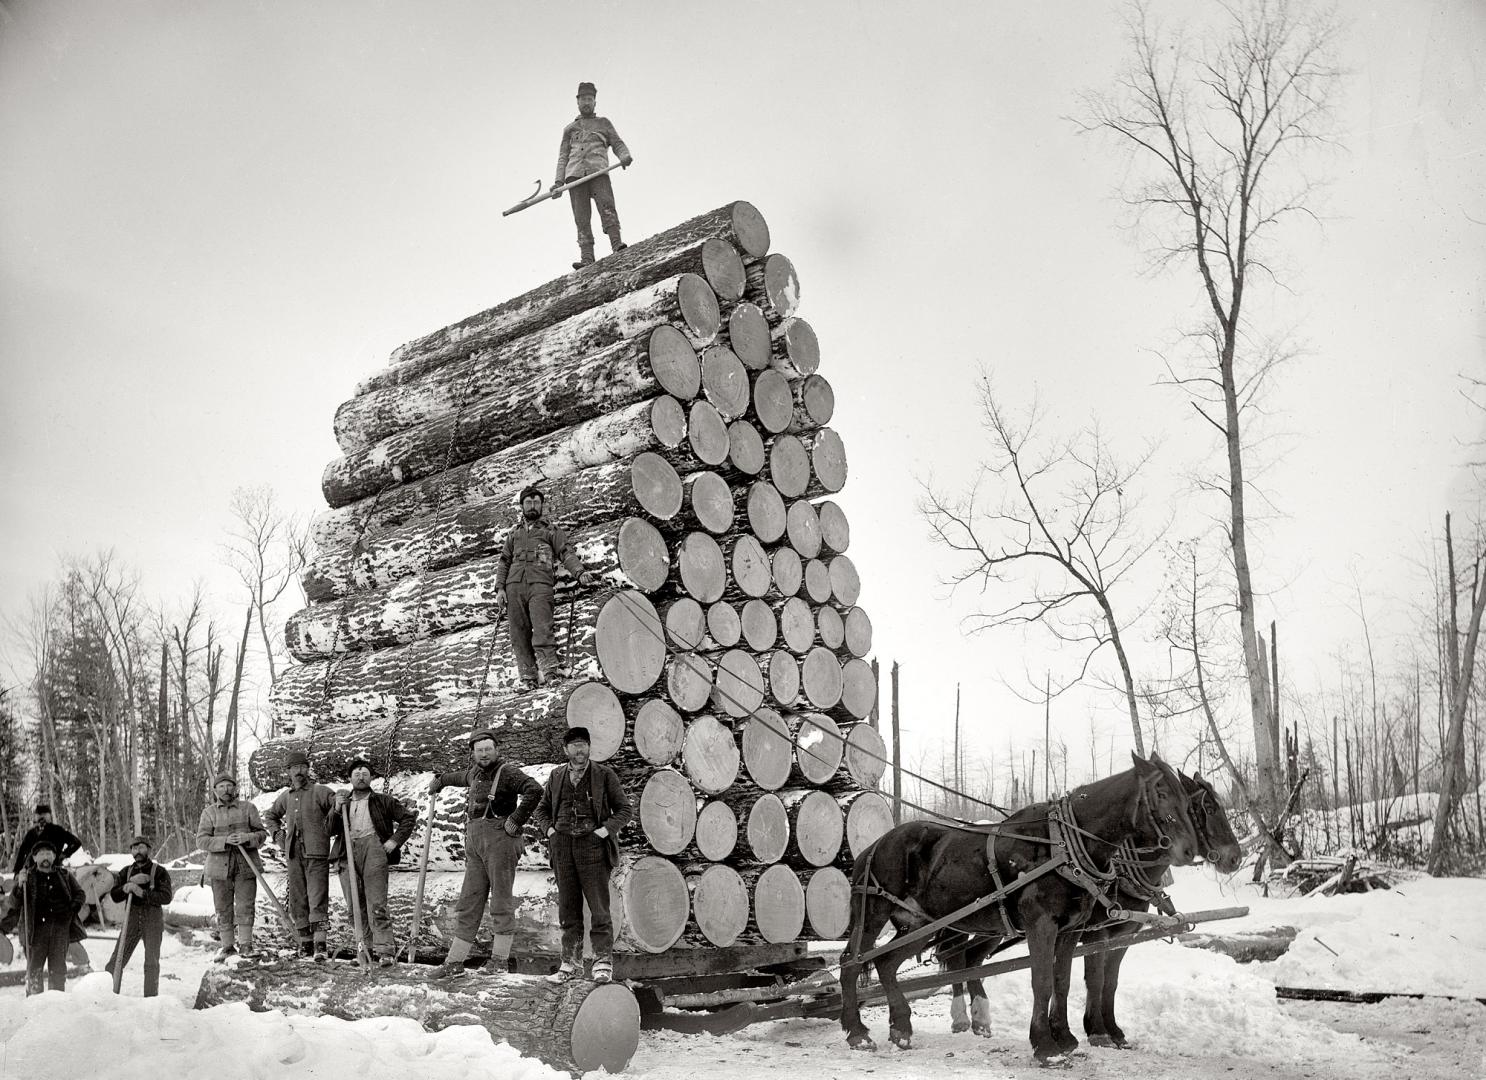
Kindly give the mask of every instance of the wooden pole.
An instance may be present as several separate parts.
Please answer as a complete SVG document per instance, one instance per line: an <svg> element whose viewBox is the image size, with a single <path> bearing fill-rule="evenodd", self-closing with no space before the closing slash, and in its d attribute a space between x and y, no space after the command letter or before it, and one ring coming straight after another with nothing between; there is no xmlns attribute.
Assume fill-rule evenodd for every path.
<svg viewBox="0 0 1486 1080"><path fill-rule="evenodd" d="M880 730L880 668L878 660L874 658L871 662L871 667L875 691L873 705L867 721L874 730Z"/></svg>
<svg viewBox="0 0 1486 1080"><path fill-rule="evenodd" d="M895 824L900 824L902 820L902 783L899 696L899 664L894 660L891 670L891 720L893 747L892 756L893 784L893 819Z"/></svg>
<svg viewBox="0 0 1486 1080"><path fill-rule="evenodd" d="M428 796L428 810L423 849L420 855L419 873L415 896L412 927L408 943L408 962L413 963L416 959L416 947L422 913L426 880L430 855L436 796L432 792Z"/></svg>
<svg viewBox="0 0 1486 1080"><path fill-rule="evenodd" d="M126 893L126 904L112 961L113 965L113 991L116 996L121 993L121 989L124 965L124 952L132 906L133 893ZM100 904L100 915L103 908Z"/></svg>
<svg viewBox="0 0 1486 1080"><path fill-rule="evenodd" d="M964 789L962 771L962 748L960 726L961 685L957 681L956 688L956 701L954 721L954 785L955 789L953 813L963 816L962 795Z"/></svg>
<svg viewBox="0 0 1486 1080"><path fill-rule="evenodd" d="M1051 798L1050 767L1050 670L1045 677L1045 714L1044 737L1044 798Z"/></svg>
<svg viewBox="0 0 1486 1080"><path fill-rule="evenodd" d="M354 859L354 849L350 821L348 800L342 807L342 824L344 832L348 887L347 902L352 911L353 927L357 942L357 954L362 966L366 968L370 967L370 955L365 942L358 877Z"/></svg>

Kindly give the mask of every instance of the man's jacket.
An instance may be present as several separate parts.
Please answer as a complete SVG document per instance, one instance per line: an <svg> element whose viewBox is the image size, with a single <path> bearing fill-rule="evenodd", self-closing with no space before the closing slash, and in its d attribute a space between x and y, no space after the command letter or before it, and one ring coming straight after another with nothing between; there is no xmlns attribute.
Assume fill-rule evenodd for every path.
<svg viewBox="0 0 1486 1080"><path fill-rule="evenodd" d="M497 761L486 767L474 765L464 770L438 775L437 780L440 787L455 786L468 788L467 815L470 820L485 818L507 818L520 828L531 816L542 793L542 787L515 763Z"/></svg>
<svg viewBox="0 0 1486 1080"><path fill-rule="evenodd" d="M312 783L300 790L289 788L281 791L263 817L263 823L288 858L326 858L329 850L328 818L334 813L334 792L328 786Z"/></svg>
<svg viewBox="0 0 1486 1080"><path fill-rule="evenodd" d="M608 151L611 147L622 161L630 157L628 149L609 120L602 116L586 117L580 115L563 129L558 157L554 183L561 186L565 181L589 175L609 166Z"/></svg>
<svg viewBox="0 0 1486 1080"><path fill-rule="evenodd" d="M407 808L397 797L371 790L367 796L369 814L377 837L383 844L389 839L395 840L396 847L386 855L388 864L395 865L400 861L403 845L413 832L418 818L417 811ZM332 862L345 858L345 829L342 815L337 811L329 821L330 838L329 857Z"/></svg>
<svg viewBox="0 0 1486 1080"><path fill-rule="evenodd" d="M582 563L569 548L565 530L544 518L529 522L523 520L507 535L497 565L496 586L499 590L509 584L525 583L555 585L555 565L561 563L576 577L583 571Z"/></svg>
<svg viewBox="0 0 1486 1080"><path fill-rule="evenodd" d="M43 838L52 843L57 853L57 865L63 865L69 857L81 847L81 841L72 833L54 822L49 822L44 825L31 827L23 835L15 856L12 873L18 873L26 864L26 860L35 844Z"/></svg>
<svg viewBox="0 0 1486 1080"><path fill-rule="evenodd" d="M143 908L160 908L170 903L173 896L173 885L169 872L151 859L142 864L135 862L115 873L113 886L110 895L114 901L122 903L128 901L132 904L131 911ZM144 891L139 895L125 893L124 887L133 875L142 874L149 876L150 881L142 887Z"/></svg>
<svg viewBox="0 0 1486 1080"><path fill-rule="evenodd" d="M59 865L49 872L43 872L32 866L25 882L12 890L4 917L0 921L0 933L11 933L21 928L29 949L43 942L53 928L66 926L71 941L79 941L87 937L76 917L86 903L86 894L71 872ZM27 926L20 927L23 912L27 921Z"/></svg>
<svg viewBox="0 0 1486 1080"><path fill-rule="evenodd" d="M630 820L632 807L616 772L604 764L589 762L586 779L590 786L590 802L599 825L607 830L608 835L605 840L610 869L618 863L620 853L616 835ZM532 820L542 835L556 821L558 809L558 794L569 770L566 765L553 770L544 788L542 796Z"/></svg>
<svg viewBox="0 0 1486 1080"><path fill-rule="evenodd" d="M206 879L213 881L226 881L231 875L232 860L237 851L228 845L226 838L234 834L249 835L246 856L254 865L262 867L256 850L267 837L255 805L248 801L235 798L229 805L213 801L203 809L198 826L197 845L208 852L205 868Z"/></svg>

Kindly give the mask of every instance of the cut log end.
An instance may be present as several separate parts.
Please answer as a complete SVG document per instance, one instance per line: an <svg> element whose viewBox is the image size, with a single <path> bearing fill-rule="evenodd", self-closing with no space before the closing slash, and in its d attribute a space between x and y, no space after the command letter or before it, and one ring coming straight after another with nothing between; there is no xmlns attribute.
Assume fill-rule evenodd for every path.
<svg viewBox="0 0 1486 1080"><path fill-rule="evenodd" d="M784 854L788 845L789 831L788 815L783 803L776 794L767 793L754 800L748 811L745 833L750 850L756 860L765 864L776 863Z"/></svg>
<svg viewBox="0 0 1486 1080"><path fill-rule="evenodd" d="M663 627L653 605L638 591L624 590L609 598L601 609L597 622L596 651L600 668L611 685L622 693L639 694L653 686L665 668L666 646Z"/></svg>
<svg viewBox="0 0 1486 1080"><path fill-rule="evenodd" d="M764 544L774 544L785 534L787 524L787 511L784 501L773 484L766 481L755 481L746 488L745 512L750 532Z"/></svg>
<svg viewBox="0 0 1486 1080"><path fill-rule="evenodd" d="M820 785L832 780L841 764L844 750L844 740L838 725L830 717L820 713L810 713L791 719L796 770L801 779L808 784Z"/></svg>
<svg viewBox="0 0 1486 1080"><path fill-rule="evenodd" d="M850 907L851 889L850 882L845 873L836 867L824 867L811 873L805 887L806 911L810 929L816 937L826 940L840 940L845 938L850 925Z"/></svg>
<svg viewBox="0 0 1486 1080"><path fill-rule="evenodd" d="M781 597L790 598L798 594L803 584L803 563L797 552L788 547L782 547L775 550L771 557L771 569L774 588Z"/></svg>
<svg viewBox="0 0 1486 1080"><path fill-rule="evenodd" d="M719 600L726 588L727 572L723 552L715 539L703 532L691 532L680 543L677 559L681 585L688 595L705 604L710 604Z"/></svg>
<svg viewBox="0 0 1486 1080"><path fill-rule="evenodd" d="M679 939L687 924L690 910L689 892L682 872L673 862L658 856L643 856L617 868L611 878L611 898L617 901L615 926L616 936L646 952L658 953L670 948Z"/></svg>
<svg viewBox="0 0 1486 1080"><path fill-rule="evenodd" d="M829 428L823 428L812 437L810 453L812 471L816 480L825 491L832 493L838 492L844 487L847 477L847 462L843 443L838 433Z"/></svg>
<svg viewBox="0 0 1486 1080"><path fill-rule="evenodd" d="M628 518L620 527L617 548L619 567L625 578L644 592L655 592L666 583L670 569L670 555L664 538L654 526L638 518Z"/></svg>
<svg viewBox="0 0 1486 1080"><path fill-rule="evenodd" d="M767 369L756 375L752 390L752 404L753 412L764 430L772 434L780 434L788 429L794 418L794 395L787 377L779 371Z"/></svg>
<svg viewBox="0 0 1486 1080"><path fill-rule="evenodd" d="M830 500L823 500L815 504L821 532L822 547L834 555L846 552L850 542L850 527L848 518L838 504Z"/></svg>
<svg viewBox="0 0 1486 1080"><path fill-rule="evenodd" d="M731 946L747 927L749 912L749 898L747 888L740 875L731 867L717 864L708 867L692 878L692 906L695 921L709 943L721 947Z"/></svg>
<svg viewBox="0 0 1486 1080"><path fill-rule="evenodd" d="M739 832L736 812L728 804L719 800L713 800L704 803L697 812L695 843L697 849L704 858L715 862L729 858L735 850Z"/></svg>
<svg viewBox="0 0 1486 1080"><path fill-rule="evenodd" d="M727 301L736 301L742 298L747 282L744 264L736 248L724 240L713 238L703 244L701 253L703 270L707 283L718 298Z"/></svg>
<svg viewBox="0 0 1486 1080"><path fill-rule="evenodd" d="M728 426L729 447L727 459L732 468L744 476L757 476L763 469L767 460L764 442L756 427L748 420L737 420Z"/></svg>
<svg viewBox="0 0 1486 1080"><path fill-rule="evenodd" d="M724 648L730 648L738 644L742 633L741 618L736 608L723 600L709 606L706 611L707 634L715 645Z"/></svg>
<svg viewBox="0 0 1486 1080"><path fill-rule="evenodd" d="M822 531L818 512L814 505L802 499L791 503L788 508L786 520L787 534L790 545L803 559L815 559L822 551Z"/></svg>
<svg viewBox="0 0 1486 1080"><path fill-rule="evenodd" d="M667 703L658 699L651 699L644 702L636 712L632 726L632 739L636 750L645 762L658 766L670 765L679 755L684 741L685 725L680 714Z"/></svg>
<svg viewBox="0 0 1486 1080"><path fill-rule="evenodd" d="M639 801L638 823L647 841L661 855L678 855L690 845L695 834L697 818L695 794L686 779L675 769L663 768L653 773L644 785Z"/></svg>
<svg viewBox="0 0 1486 1080"><path fill-rule="evenodd" d="M706 633L706 614L701 604L692 597L681 597L665 606L664 619L668 643L678 650L694 650L700 647Z"/></svg>
<svg viewBox="0 0 1486 1080"><path fill-rule="evenodd" d="M763 215L750 203L741 200L731 204L733 238L743 255L752 259L762 259L768 252L770 244L770 233Z"/></svg>
<svg viewBox="0 0 1486 1080"><path fill-rule="evenodd" d="M736 420L748 411L751 395L747 369L731 349L723 345L713 345L705 350L701 359L701 382L703 394L726 420Z"/></svg>
<svg viewBox="0 0 1486 1080"><path fill-rule="evenodd" d="M820 352L818 338L812 326L802 318L786 319L774 336L783 344L783 355L771 354L771 366L781 366L788 374L807 376L816 373L820 363Z"/></svg>
<svg viewBox="0 0 1486 1080"><path fill-rule="evenodd" d="M649 365L660 387L670 394L682 400L692 400L700 390L700 364L695 351L682 331L673 326L665 325L654 330L648 340Z"/></svg>
<svg viewBox="0 0 1486 1080"><path fill-rule="evenodd" d="M566 707L568 727L586 727L590 735L591 758L596 761L607 761L617 753L624 740L627 724L622 706L617 696L609 686L595 681L586 681L577 686L568 698Z"/></svg>
<svg viewBox="0 0 1486 1080"><path fill-rule="evenodd" d="M775 943L795 940L803 929L805 917L805 894L798 877L792 869L782 864L776 864L767 868L758 878L754 886L753 905L754 920L760 934L766 942Z"/></svg>
<svg viewBox="0 0 1486 1080"><path fill-rule="evenodd" d="M752 598L761 598L767 594L772 584L772 569L770 557L758 539L751 534L739 534L734 540L731 555L731 579L743 595Z"/></svg>
<svg viewBox="0 0 1486 1080"><path fill-rule="evenodd" d="M704 471L687 478L685 485L686 502L689 508L691 518L706 531L719 535L728 531L733 524L735 510L732 493L725 480L714 472Z"/></svg>
<svg viewBox="0 0 1486 1080"><path fill-rule="evenodd" d="M748 369L756 371L769 367L771 348L771 336L769 324L762 310L755 304L743 301L735 307L728 317L728 333L729 345Z"/></svg>
<svg viewBox="0 0 1486 1080"><path fill-rule="evenodd" d="M791 435L782 435L775 438L769 447L768 460L769 479L786 499L796 499L804 495L809 485L811 474L809 454L800 439Z"/></svg>
<svg viewBox="0 0 1486 1080"><path fill-rule="evenodd" d="M718 794L728 789L737 777L740 760L738 745L730 729L716 718L709 715L698 716L687 727L682 752L682 761L686 777L700 790L709 794Z"/></svg>
<svg viewBox="0 0 1486 1080"><path fill-rule="evenodd" d="M687 441L697 460L708 466L719 466L725 462L730 449L727 423L715 407L707 401L697 401L692 404L688 414Z"/></svg>
<svg viewBox="0 0 1486 1080"><path fill-rule="evenodd" d="M682 318L691 334L697 341L710 342L715 338L721 327L721 316L717 295L707 280L696 274L688 273L680 276L677 285L678 304ZM703 247L703 265L707 265L707 246Z"/></svg>
<svg viewBox="0 0 1486 1080"><path fill-rule="evenodd" d="M718 663L715 685L712 689L712 700L715 707L728 716L736 718L746 717L762 706L764 693L764 678L758 662L751 654L740 649L733 649L724 654ZM734 774L736 774L736 745L733 752Z"/></svg>
<svg viewBox="0 0 1486 1080"><path fill-rule="evenodd" d="M780 714L769 708L759 708L747 721L742 730L741 745L743 765L750 779L760 788L766 791L775 791L783 787L789 777L794 753L794 744L788 728Z"/></svg>
<svg viewBox="0 0 1486 1080"><path fill-rule="evenodd" d="M663 458L653 452L646 452L637 456L630 466L630 480L635 499L646 513L659 521L668 521L680 511L682 503L682 483L674 468Z"/></svg>
<svg viewBox="0 0 1486 1080"><path fill-rule="evenodd" d="M830 593L842 605L851 606L856 604L860 596L861 585L860 578L852 560L847 555L837 555L828 563L828 573L830 584Z"/></svg>

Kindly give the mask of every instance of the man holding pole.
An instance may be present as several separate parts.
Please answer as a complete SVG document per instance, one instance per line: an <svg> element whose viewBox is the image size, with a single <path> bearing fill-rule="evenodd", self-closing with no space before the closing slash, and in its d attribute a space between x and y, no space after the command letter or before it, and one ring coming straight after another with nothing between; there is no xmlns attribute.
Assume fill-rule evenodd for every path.
<svg viewBox="0 0 1486 1080"><path fill-rule="evenodd" d="M158 996L161 946L163 935L163 908L173 898L173 885L169 872L151 859L151 845L145 837L136 835L131 842L132 863L116 873L111 898L126 905L126 916L120 934L118 946L104 969L114 977L115 993L119 992L121 976L136 946L142 941L144 946L144 968L143 997Z"/></svg>
<svg viewBox="0 0 1486 1080"><path fill-rule="evenodd" d="M309 780L310 759L301 751L293 751L287 757L289 787L280 793L262 819L287 859L288 900L300 954L322 962L327 956L329 820L336 811L333 789Z"/></svg>
<svg viewBox="0 0 1486 1080"><path fill-rule="evenodd" d="M337 815L331 820L330 867L339 869L342 889L362 937L356 947L377 955L379 966L388 967L396 964L394 934L388 908L388 868L400 860L401 848L413 831L418 816L393 795L371 791L372 765L364 758L355 758L349 764L351 791L339 790L334 796ZM349 823L350 843L346 842L346 824Z"/></svg>
<svg viewBox="0 0 1486 1080"><path fill-rule="evenodd" d="M57 862L57 851L52 841L44 837L35 841L30 848L30 865L20 870L6 913L0 921L0 933L8 934L19 929L27 949L26 995L43 992L43 971L47 977L47 988L60 991L65 988L67 954L70 943L85 938L76 917L86 902L86 894L71 872Z"/></svg>
<svg viewBox="0 0 1486 1080"><path fill-rule="evenodd" d="M207 852L205 875L211 886L221 946L212 959L222 961L233 955L251 958L257 888L258 850L267 835L253 803L238 800L236 778L230 773L221 773L213 785L213 798L203 809L198 826L197 845Z"/></svg>
<svg viewBox="0 0 1486 1080"><path fill-rule="evenodd" d="M601 223L615 253L624 249L611 181L607 173L609 148L613 148L622 166L627 168L634 159L608 118L595 115L596 87L592 82L580 82L576 99L580 114L563 129L552 190L581 178L603 172L590 181L568 189L577 231L581 259L572 266L576 270L594 263L594 237L591 226L591 204L597 205Z"/></svg>
<svg viewBox="0 0 1486 1080"><path fill-rule="evenodd" d="M428 791L436 795L445 785L468 788L466 829L464 839L466 870L456 907L454 932L444 964L438 970L435 977L459 977L465 974L464 961L469 957L488 899L494 936L487 972L505 972L514 940L515 919L512 892L518 862L525 848L521 830L541 797L541 786L515 763L498 760L494 733L487 731L474 732L469 743L474 764L468 769L432 777Z"/></svg>

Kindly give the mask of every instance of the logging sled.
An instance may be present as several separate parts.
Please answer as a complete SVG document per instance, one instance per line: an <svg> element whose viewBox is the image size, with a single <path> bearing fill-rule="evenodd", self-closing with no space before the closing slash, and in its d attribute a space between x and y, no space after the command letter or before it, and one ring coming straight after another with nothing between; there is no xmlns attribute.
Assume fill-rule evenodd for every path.
<svg viewBox="0 0 1486 1080"><path fill-rule="evenodd" d="M1139 920L1159 861L1189 861L1205 851L1194 824L1195 802L1166 766L1150 761L1091 797L1141 809L1118 871L1102 823L1082 800L1030 808L994 827L894 823L894 806L879 789L888 756L877 726L878 677L847 516L835 500L848 475L816 332L800 314L800 279L756 207L740 200L700 215L589 266L403 345L336 410L332 427L341 453L321 474L327 507L312 520L313 553L301 578L307 601L284 631L295 660L270 691L276 734L253 751L248 768L261 810L284 788L290 756L307 755L319 783L346 783L352 761L372 762L377 788L424 814L388 881L387 909L398 934L396 967L349 963L361 948L344 899L331 888L329 963L297 962L295 932L277 910L284 854L266 846L255 945L262 962L213 965L204 976L197 1007L229 1002L346 1017L411 1015L430 1028L474 1021L520 1050L573 1073L627 1065L643 1026L715 1031L786 1016L852 1016L862 1000L855 973L874 962L893 1010L894 1042L910 1044L903 995L929 983L894 981L902 957L928 948L949 966L932 985L966 984L1024 961L980 962L1015 938L1027 940L1040 987L1053 949L1066 975L1065 944L1112 954L1176 925L1172 913ZM546 980L562 960L555 875L538 844L528 842L514 874L514 945L508 957L452 983L431 975L448 954L465 866L465 790L445 787L425 806L430 777L467 766L471 733L492 732L498 754L541 782L562 762L565 731L586 727L594 760L614 769L634 810L609 880L615 937L612 979ZM547 519L564 529L582 575L555 572L550 639L562 660L534 681L504 608L502 555L529 485L541 485ZM465 966L485 965L495 947L488 925L479 931ZM1109 900L1092 922L1093 897L1068 876L1093 875ZM1103 1032L1117 1039L1111 977ZM1058 862L1021 889L1017 872ZM879 948L876 934L891 922L900 937ZM1034 1038L1040 1057L1060 1041Z"/></svg>

